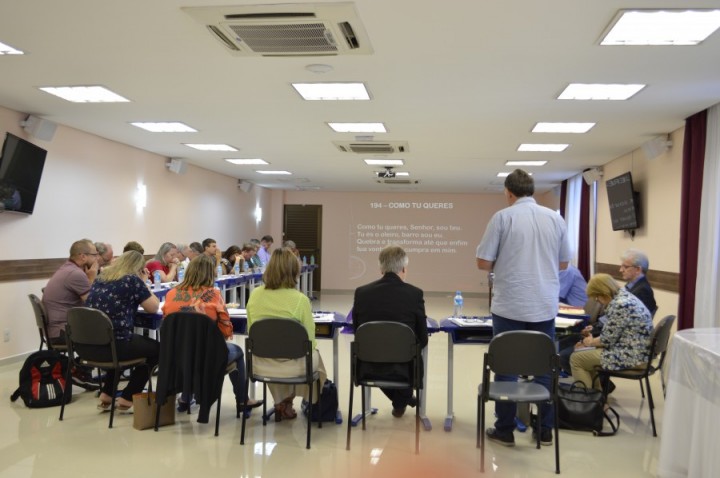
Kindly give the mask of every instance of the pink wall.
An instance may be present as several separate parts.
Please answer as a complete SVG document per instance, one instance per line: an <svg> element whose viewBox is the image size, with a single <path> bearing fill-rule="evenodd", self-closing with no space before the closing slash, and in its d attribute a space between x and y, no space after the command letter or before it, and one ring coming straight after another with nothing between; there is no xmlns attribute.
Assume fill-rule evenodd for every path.
<svg viewBox="0 0 720 478"><path fill-rule="evenodd" d="M378 250L387 243L398 243L406 249L410 258L408 281L427 291L447 292L459 289L465 292L487 292L486 274L479 271L475 264L475 250L490 218L496 211L506 206L504 196L500 194L455 194L315 192L287 191L285 195L285 204L323 205L322 272L323 290L330 289L350 290L379 277L377 262Z"/></svg>

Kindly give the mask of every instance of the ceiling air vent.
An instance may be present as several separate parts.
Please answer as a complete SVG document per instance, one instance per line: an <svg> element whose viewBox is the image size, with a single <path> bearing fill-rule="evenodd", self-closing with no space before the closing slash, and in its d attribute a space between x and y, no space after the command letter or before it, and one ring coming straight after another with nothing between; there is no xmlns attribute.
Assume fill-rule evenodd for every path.
<svg viewBox="0 0 720 478"><path fill-rule="evenodd" d="M401 179L378 179L377 182L381 184L402 185L408 185L419 184L421 180Z"/></svg>
<svg viewBox="0 0 720 478"><path fill-rule="evenodd" d="M369 54L373 52L364 28L352 3L327 3L323 4L286 4L207 7L188 7L182 9L200 23L232 53L241 56L312 56L358 54Z"/></svg>
<svg viewBox="0 0 720 478"><path fill-rule="evenodd" d="M380 154L405 153L409 151L408 144L406 141L393 141L385 142L373 141L351 142L346 142L334 141L333 143L340 151L361 154Z"/></svg>

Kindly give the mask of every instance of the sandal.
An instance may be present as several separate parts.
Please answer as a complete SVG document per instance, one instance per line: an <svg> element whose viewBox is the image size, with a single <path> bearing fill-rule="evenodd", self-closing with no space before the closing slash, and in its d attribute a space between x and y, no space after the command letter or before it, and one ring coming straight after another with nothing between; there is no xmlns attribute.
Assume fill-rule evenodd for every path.
<svg viewBox="0 0 720 478"><path fill-rule="evenodd" d="M240 411L244 411L252 409L259 407L263 405L264 401L261 400L252 402L248 401L247 405L246 405L241 401L237 402L237 410Z"/></svg>
<svg viewBox="0 0 720 478"><path fill-rule="evenodd" d="M100 401L97 405L97 409L102 412L107 412L111 411L112 402L106 402Z"/></svg>
<svg viewBox="0 0 720 478"><path fill-rule="evenodd" d="M281 402L274 405L274 414L275 422L281 422L282 420L285 408L285 402Z"/></svg>
<svg viewBox="0 0 720 478"><path fill-rule="evenodd" d="M116 400L115 405L115 409L120 412L127 412L131 410L132 408L132 403L129 405L125 405L121 404L119 400Z"/></svg>

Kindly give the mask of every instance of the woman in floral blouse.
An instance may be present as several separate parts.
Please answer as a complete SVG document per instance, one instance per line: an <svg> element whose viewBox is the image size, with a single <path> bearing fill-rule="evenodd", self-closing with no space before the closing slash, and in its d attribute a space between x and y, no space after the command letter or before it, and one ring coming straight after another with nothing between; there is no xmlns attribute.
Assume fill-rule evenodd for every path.
<svg viewBox="0 0 720 478"><path fill-rule="evenodd" d="M122 361L145 357L151 367L157 365L159 353L159 345L157 341L133 333L135 315L140 304L146 312L155 313L159 308L159 301L146 284L149 274L145 266L145 258L138 251L127 251L110 265L105 267L92 286L85 305L100 310L107 314L113 323L118 359ZM127 410L132 406L132 394L141 393L149 379L147 365L139 365L132 369L129 382L116 402L116 409ZM112 399L112 387L115 371L109 370L101 392L98 408L103 411L110 410ZM78 353L83 357L96 360L111 360L107 347L86 346L78 348Z"/></svg>
<svg viewBox="0 0 720 478"><path fill-rule="evenodd" d="M576 345L577 350L571 355L570 360L573 379L581 381L588 387L601 388L598 380L593 380L597 374L596 370L598 366L610 370L617 370L637 367L646 363L649 357L649 341L653 327L651 315L645 305L631 293L618 285L609 274L597 274L589 280L586 292L588 296L605 306L605 314L607 321L598 337L587 336Z"/></svg>

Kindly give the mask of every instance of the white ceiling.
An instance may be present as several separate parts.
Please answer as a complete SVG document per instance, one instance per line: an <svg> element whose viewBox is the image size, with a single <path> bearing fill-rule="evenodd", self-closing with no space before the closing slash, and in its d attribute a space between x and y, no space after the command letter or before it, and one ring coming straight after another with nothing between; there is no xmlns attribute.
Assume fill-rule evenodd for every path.
<svg viewBox="0 0 720 478"><path fill-rule="evenodd" d="M588 167L602 165L634 149L655 136L681 128L685 118L720 101L720 31L695 47L600 47L598 40L619 9L690 6L704 9L720 6L718 1L521 0L485 1L463 0L355 0L355 10L368 35L374 53L367 55L268 58L233 56L181 7L270 3L266 2L176 0L71 1L38 0L0 3L0 41L26 52L26 56L0 55L0 105L104 137L268 187L353 191L411 191L474 193L500 190L497 172L510 169L503 164L513 159L548 159L548 165L533 169L539 190L551 187ZM389 133L375 135L377 141L408 141L409 152L389 156L405 159L405 168L420 184L406 187L377 184L373 170L361 160L371 156L339 152L332 141L354 141L354 135L334 133L325 122L385 122ZM372 101L338 102L301 101L291 82L363 81L370 91ZM570 83L647 83L647 87L629 101L562 101L554 99ZM38 90L38 86L102 85L129 99L130 103L102 104L73 104ZM228 143L238 148L240 157L261 157L272 164L267 169L285 169L294 174L284 181L257 175L255 166L236 166L222 160L228 153L198 152L180 143ZM598 122L589 134L532 134L531 128L538 122ZM198 129L199 133L152 134L128 124L132 121L180 121ZM518 153L519 143L571 143L563 153ZM333 71L321 75L305 70L312 62L332 65Z"/></svg>

